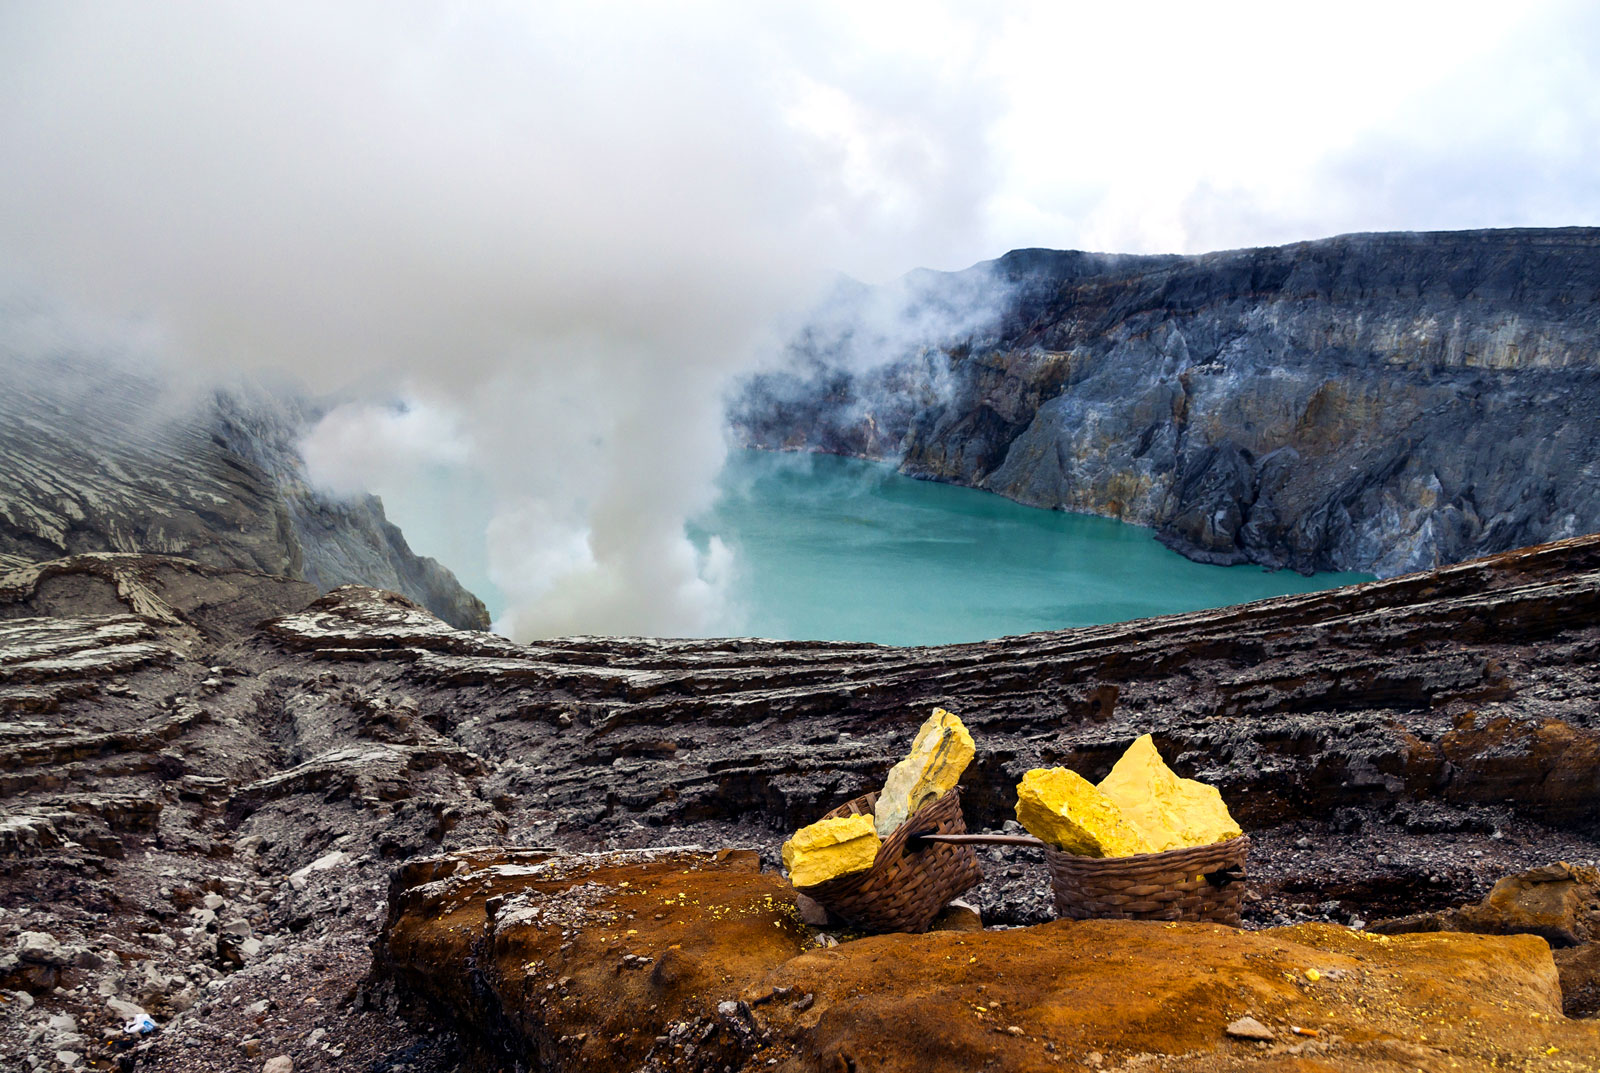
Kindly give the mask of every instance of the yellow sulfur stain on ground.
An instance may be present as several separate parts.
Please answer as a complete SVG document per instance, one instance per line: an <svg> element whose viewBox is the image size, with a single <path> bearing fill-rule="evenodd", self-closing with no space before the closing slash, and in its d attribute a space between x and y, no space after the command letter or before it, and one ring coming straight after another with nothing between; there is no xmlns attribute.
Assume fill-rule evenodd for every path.
<svg viewBox="0 0 1600 1073"><path fill-rule="evenodd" d="M1217 788L1198 781L1182 778L1167 767L1148 734L1136 739L1098 786L1137 830L1154 851L1206 845L1239 837L1242 831L1230 814Z"/></svg>
<svg viewBox="0 0 1600 1073"><path fill-rule="evenodd" d="M1058 768L1029 770L1017 788L1018 799L1015 809L1018 821L1034 836L1070 853L1093 857L1118 857L1150 852L1150 847L1138 830L1124 818L1116 803L1070 768Z"/></svg>
<svg viewBox="0 0 1600 1073"><path fill-rule="evenodd" d="M973 739L958 717L942 709L936 709L919 730L909 755L891 770L875 807L875 829L880 840L887 838L916 811L956 786L975 752Z"/></svg>
<svg viewBox="0 0 1600 1073"><path fill-rule="evenodd" d="M813 886L834 878L870 868L879 852L880 840L874 829L873 817L862 814L822 820L801 829L781 848L782 861L793 885L798 888Z"/></svg>

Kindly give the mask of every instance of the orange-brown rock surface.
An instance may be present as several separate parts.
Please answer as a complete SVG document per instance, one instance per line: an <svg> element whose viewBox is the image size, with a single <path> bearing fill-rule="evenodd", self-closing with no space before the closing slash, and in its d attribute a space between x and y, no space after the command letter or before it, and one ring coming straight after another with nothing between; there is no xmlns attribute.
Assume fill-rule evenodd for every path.
<svg viewBox="0 0 1600 1073"><path fill-rule="evenodd" d="M1552 945L1562 987L1564 1010L1572 1016L1591 1016L1600 1011L1600 870L1558 862L1502 878L1481 902L1435 913L1419 914L1375 923L1372 930L1388 934L1447 931L1493 934L1531 934L1545 939Z"/></svg>
<svg viewBox="0 0 1600 1073"><path fill-rule="evenodd" d="M1566 1020L1550 948L1538 937L1425 934L1390 937L1316 923L1251 933L1210 925L1121 921L1059 922L1009 930L876 936L829 945L799 921L787 886L750 853L671 850L586 856L484 849L439 856L405 865L394 887L379 960L395 980L502 1047L502 1059L548 1070L644 1070L907 1071L1139 1069L1208 1072L1257 1069L1325 1073L1523 1069L1570 1073L1600 1069L1600 1022ZM1270 1043L1234 1040L1224 1030L1243 1016L1254 1017L1276 1036Z"/></svg>

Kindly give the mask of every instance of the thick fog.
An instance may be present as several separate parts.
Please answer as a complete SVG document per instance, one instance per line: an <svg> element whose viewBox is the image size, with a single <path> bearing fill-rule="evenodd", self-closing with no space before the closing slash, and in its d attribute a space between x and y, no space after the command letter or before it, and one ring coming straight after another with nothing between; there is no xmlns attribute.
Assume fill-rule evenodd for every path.
<svg viewBox="0 0 1600 1073"><path fill-rule="evenodd" d="M1355 229L1600 223L1593 168L1600 122L1594 15L1580 3L1351 5L1335 10L1248 4L1115 9L1100 5L825 4L173 3L140 6L10 2L0 14L0 297L139 327L139 354L160 354L187 387L241 375L287 376L344 400L305 441L313 476L334 491L404 492L428 466L471 475L492 502L482 542L508 607L498 626L518 638L577 631L688 634L736 628L725 582L738 565L724 548L701 554L684 538L684 521L707 503L723 454L722 399L732 377L782 352L781 335L846 273L878 282L919 266L956 269L1021 245L1174 252L1300 239ZM861 334L853 360L868 362L899 347L906 320L895 312L883 332ZM949 322L982 323L977 305Z"/></svg>
<svg viewBox="0 0 1600 1073"><path fill-rule="evenodd" d="M721 410L726 379L765 346L774 319L810 300L841 266L883 271L885 252L938 262L969 241L984 192L983 96L917 59L867 65L845 48L827 10L756 23L742 5L171 5L144 8L8 7L0 51L0 228L10 285L48 292L82 309L148 312L170 333L169 357L199 376L258 370L291 373L314 389L374 397L335 409L306 444L313 475L338 492L403 484L409 467L437 460L471 466L494 494L489 565L510 605L499 626L516 637L579 631L697 634L724 624L724 554L699 555L683 536L684 518L706 503L724 452Z"/></svg>

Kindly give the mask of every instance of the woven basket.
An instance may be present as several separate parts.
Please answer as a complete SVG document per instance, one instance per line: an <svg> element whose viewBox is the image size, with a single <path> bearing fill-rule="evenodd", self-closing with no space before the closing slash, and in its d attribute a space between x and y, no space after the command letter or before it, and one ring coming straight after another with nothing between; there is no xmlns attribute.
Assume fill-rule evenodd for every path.
<svg viewBox="0 0 1600 1073"><path fill-rule="evenodd" d="M920 842L920 848L908 850L907 840L926 833L960 834L966 831L957 787L917 811L882 843L871 869L839 877L800 891L856 927L867 932L925 932L949 901L981 882L982 874L975 851L969 846ZM854 799L826 814L825 820L856 814L871 815L878 796L875 792Z"/></svg>
<svg viewBox="0 0 1600 1073"><path fill-rule="evenodd" d="M1097 918L1202 921L1238 926L1249 848L1248 835L1209 845L1115 858L1091 858L1070 854L1047 845L1045 849L1058 917L1074 919Z"/></svg>

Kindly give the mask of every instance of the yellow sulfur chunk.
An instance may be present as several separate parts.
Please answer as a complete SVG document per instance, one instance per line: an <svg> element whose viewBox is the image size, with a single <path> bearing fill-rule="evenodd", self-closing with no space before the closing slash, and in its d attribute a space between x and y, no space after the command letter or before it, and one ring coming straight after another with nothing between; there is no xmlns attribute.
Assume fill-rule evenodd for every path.
<svg viewBox="0 0 1600 1073"><path fill-rule="evenodd" d="M917 810L957 785L964 770L975 754L974 741L958 717L942 709L936 709L919 730L909 755L891 769L875 808L876 829L879 839L886 839Z"/></svg>
<svg viewBox="0 0 1600 1073"><path fill-rule="evenodd" d="M1130 823L1141 833L1155 851L1206 845L1238 837L1243 832L1229 813L1218 789L1198 781L1180 777L1165 765L1149 735L1143 735L1130 746L1098 788L1117 805Z"/></svg>
<svg viewBox="0 0 1600 1073"><path fill-rule="evenodd" d="M1019 822L1034 836L1070 853L1092 857L1122 857L1151 851L1144 838L1123 816L1117 805L1092 784L1070 769L1058 768L1029 770L1017 788L1016 814Z"/></svg>
<svg viewBox="0 0 1600 1073"><path fill-rule="evenodd" d="M793 838L783 845L781 853L784 867L795 887L810 887L834 878L871 868L881 845L870 815L860 814L821 820L797 831Z"/></svg>

